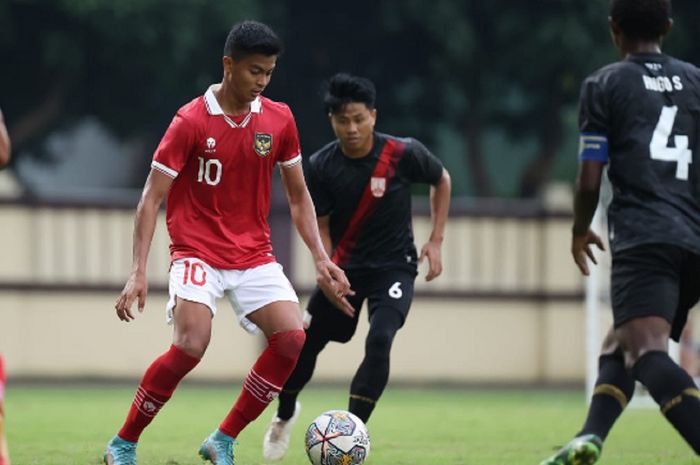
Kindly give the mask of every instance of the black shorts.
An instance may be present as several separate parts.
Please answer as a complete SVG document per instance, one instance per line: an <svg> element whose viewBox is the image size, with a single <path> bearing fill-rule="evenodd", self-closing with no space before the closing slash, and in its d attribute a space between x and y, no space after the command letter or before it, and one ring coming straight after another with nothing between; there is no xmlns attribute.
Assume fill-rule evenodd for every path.
<svg viewBox="0 0 700 465"><path fill-rule="evenodd" d="M357 271L350 270L345 272L356 295L347 298L356 311L354 317L349 317L336 308L323 294L317 287L313 293L307 307L307 311L312 315L309 331L318 331L332 341L341 342L348 342L355 333L362 305L367 299L368 313L370 319L376 311L394 311L400 314L403 324L409 311L414 291L415 272L404 269L391 269L387 270Z"/></svg>
<svg viewBox="0 0 700 465"><path fill-rule="evenodd" d="M671 338L678 341L687 320L688 312L700 299L700 256L680 247L667 244L645 244L614 253L612 259L611 294L615 329L631 319L648 316L656 316L664 318L672 327Z"/></svg>

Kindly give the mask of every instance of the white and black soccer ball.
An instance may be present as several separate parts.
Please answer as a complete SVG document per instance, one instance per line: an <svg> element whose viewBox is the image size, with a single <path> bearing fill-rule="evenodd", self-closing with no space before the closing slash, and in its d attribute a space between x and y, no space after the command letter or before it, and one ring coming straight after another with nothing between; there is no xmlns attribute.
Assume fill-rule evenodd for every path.
<svg viewBox="0 0 700 465"><path fill-rule="evenodd" d="M308 427L305 437L305 448L312 465L362 465L369 455L370 447L370 440L366 426L358 417L348 411L338 410L331 410L319 415Z"/></svg>

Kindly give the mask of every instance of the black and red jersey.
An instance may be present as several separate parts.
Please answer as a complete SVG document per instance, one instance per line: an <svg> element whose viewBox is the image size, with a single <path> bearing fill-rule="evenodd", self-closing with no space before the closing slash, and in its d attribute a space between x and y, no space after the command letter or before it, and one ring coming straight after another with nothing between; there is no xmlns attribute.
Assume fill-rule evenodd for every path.
<svg viewBox="0 0 700 465"><path fill-rule="evenodd" d="M443 165L425 146L415 139L397 137L375 132L373 148L367 156L357 159L352 159L344 155L337 140L328 144L311 156L307 169L307 182L319 217L329 215L334 262L345 269L374 269L404 267L415 270L417 265L417 256L412 228L411 203L411 184L416 183L436 184L442 176Z"/></svg>

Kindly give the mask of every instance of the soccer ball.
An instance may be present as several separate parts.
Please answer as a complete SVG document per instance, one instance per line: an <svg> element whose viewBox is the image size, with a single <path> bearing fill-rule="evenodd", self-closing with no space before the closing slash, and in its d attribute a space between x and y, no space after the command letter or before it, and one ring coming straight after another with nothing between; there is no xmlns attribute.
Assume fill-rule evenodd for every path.
<svg viewBox="0 0 700 465"><path fill-rule="evenodd" d="M349 412L341 410L331 410L319 415L308 427L305 437L305 448L312 465L360 465L364 463L370 451L370 439L365 424L356 416Z"/></svg>

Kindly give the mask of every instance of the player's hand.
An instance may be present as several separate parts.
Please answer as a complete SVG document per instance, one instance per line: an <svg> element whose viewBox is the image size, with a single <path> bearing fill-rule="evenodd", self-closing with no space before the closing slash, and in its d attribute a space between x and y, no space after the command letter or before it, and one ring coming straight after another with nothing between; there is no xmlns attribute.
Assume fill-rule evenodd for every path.
<svg viewBox="0 0 700 465"><path fill-rule="evenodd" d="M429 266L429 270L426 276L426 281L430 281L436 278L442 273L441 244L433 241L428 241L422 247L418 261L419 266L427 256Z"/></svg>
<svg viewBox="0 0 700 465"><path fill-rule="evenodd" d="M345 314L350 317L354 316L355 310L347 299L347 296L351 296L356 293L351 289L350 284L343 270L335 265L330 259L327 259L316 262L317 274L317 284L328 300L332 303Z"/></svg>
<svg viewBox="0 0 700 465"><path fill-rule="evenodd" d="M320 289L328 300L333 305L342 312L342 313L351 318L355 316L355 310L351 303L348 300L346 296L338 296L337 292L335 292L334 288L329 289L328 287L319 284Z"/></svg>
<svg viewBox="0 0 700 465"><path fill-rule="evenodd" d="M590 246L594 243L603 252L605 249L602 239L594 232L589 229L585 234L581 235L573 234L572 239L571 251L574 260L583 275L588 276L589 274L589 269L586 257L587 257L596 265L597 261Z"/></svg>
<svg viewBox="0 0 700 465"><path fill-rule="evenodd" d="M148 290L147 280L145 274L141 273L132 273L119 297L116 302L115 307L117 315L120 320L128 322L136 318L131 308L133 303L137 298L137 307L139 312L143 312L145 305L146 298Z"/></svg>

